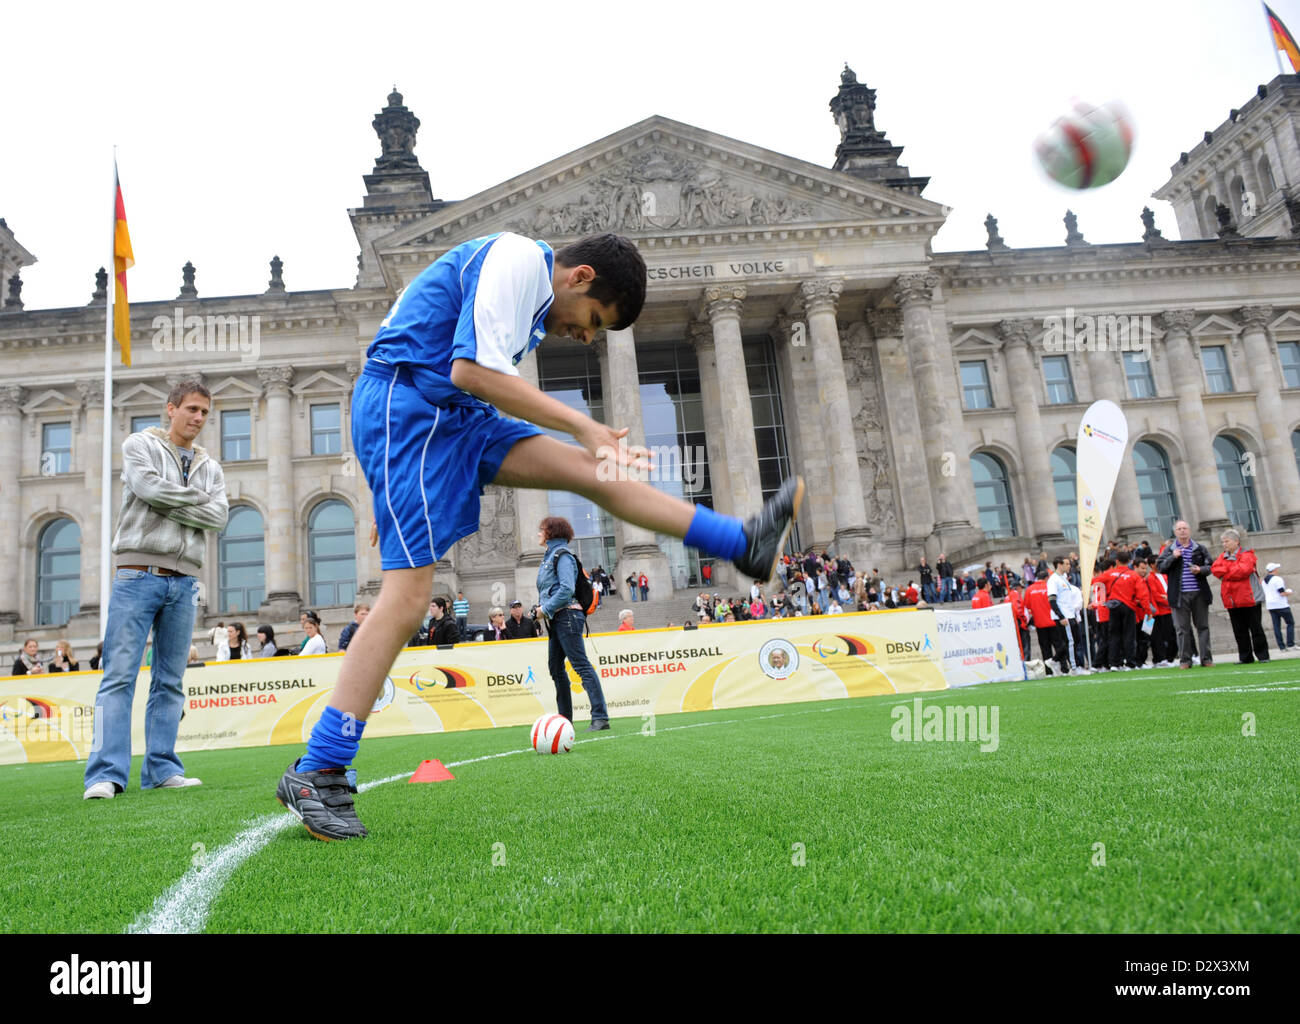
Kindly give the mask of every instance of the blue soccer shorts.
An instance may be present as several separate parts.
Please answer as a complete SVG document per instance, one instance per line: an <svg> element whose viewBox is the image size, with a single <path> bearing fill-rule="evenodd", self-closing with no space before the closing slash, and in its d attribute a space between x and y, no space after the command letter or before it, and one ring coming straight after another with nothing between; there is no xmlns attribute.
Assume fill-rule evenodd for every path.
<svg viewBox="0 0 1300 1024"><path fill-rule="evenodd" d="M508 418L489 406L432 403L414 384L408 368L370 359L355 386L352 401L352 435L354 450L373 495L383 570L426 566L440 559L457 540L478 531L481 499L483 488L494 480L506 455L517 441L544 433L533 424Z"/></svg>

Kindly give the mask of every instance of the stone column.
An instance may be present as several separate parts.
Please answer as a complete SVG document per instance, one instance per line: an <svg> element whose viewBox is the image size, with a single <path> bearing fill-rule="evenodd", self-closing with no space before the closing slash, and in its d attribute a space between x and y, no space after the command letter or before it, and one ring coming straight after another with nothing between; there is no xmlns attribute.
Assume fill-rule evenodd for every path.
<svg viewBox="0 0 1300 1024"><path fill-rule="evenodd" d="M21 468L22 404L26 396L26 390L17 384L0 384L0 437L7 439L0 447L0 642L12 641L20 618L21 594L27 590L28 583L19 579L21 514L19 479ZM34 578L31 583L34 590Z"/></svg>
<svg viewBox="0 0 1300 1024"><path fill-rule="evenodd" d="M947 540L953 538L960 542L977 540L979 532L971 523L974 501L960 411L944 386L944 373L951 377L953 371L951 351L936 340L930 306L933 290L940 283L937 274L900 274L894 292L895 303L903 310L903 336L912 366L921 416L928 426L923 435L927 468L935 510L935 532L950 550L955 546Z"/></svg>
<svg viewBox="0 0 1300 1024"><path fill-rule="evenodd" d="M867 522L864 495L836 316L836 308L843 286L840 280L819 279L801 282L802 304L808 320L808 331L812 350L822 437L831 474L831 488L836 527L834 537L836 546L856 564L863 564L867 556L867 542L871 535Z"/></svg>
<svg viewBox="0 0 1300 1024"><path fill-rule="evenodd" d="M68 624L73 635L98 635L100 626L100 561L102 521L101 497L103 492L102 453L105 426L104 415L104 382L100 377L75 382L84 410L84 428L80 433L77 456L84 476L84 494L88 497L81 510L83 518L80 593L80 609Z"/></svg>
<svg viewBox="0 0 1300 1024"><path fill-rule="evenodd" d="M704 294L705 308L712 328L714 355L721 400L720 406L726 451L725 472L715 477L715 486L729 488L731 513L744 518L756 512L761 505L761 489L753 415L743 351L740 318L746 288L741 285L709 287Z"/></svg>
<svg viewBox="0 0 1300 1024"><path fill-rule="evenodd" d="M1267 334L1267 324L1274 314L1271 306L1246 306L1237 311L1243 325L1243 341L1259 414L1263 460L1268 467L1278 524L1290 524L1300 519L1300 477L1289 436L1284 428L1285 419L1272 350Z"/></svg>
<svg viewBox="0 0 1300 1024"><path fill-rule="evenodd" d="M923 430L906 347L903 341L903 320L901 311L896 308L877 308L868 312L868 321L876 341L876 351L880 372L880 392L889 426L888 433L900 491L899 511L902 519L905 564L912 564L913 548L933 531L935 517L931 491L927 473Z"/></svg>
<svg viewBox="0 0 1300 1024"><path fill-rule="evenodd" d="M302 599L296 588L298 567L293 502L294 494L292 456L293 444L290 390L289 385L294 373L292 366L260 367L257 372L266 394L267 516L265 527L266 599L259 613L276 621L297 619Z"/></svg>
<svg viewBox="0 0 1300 1024"><path fill-rule="evenodd" d="M805 546L820 550L830 546L835 534L835 513L831 489L821 482L831 479L818 400L818 382L815 374L813 353L807 337L807 324L800 318L781 312L777 317L772 332L782 377L786 383L783 403L792 464L803 474L808 484L799 518L800 536Z"/></svg>
<svg viewBox="0 0 1300 1024"><path fill-rule="evenodd" d="M518 598L523 601L527 613L537 600L537 572L542 560L543 549L537 543L538 524L549 515L549 504L546 490L519 487L515 492L515 501L518 536L518 554L514 568L515 594L508 597L508 602ZM535 387L539 386L539 377L537 351L533 349L517 365L520 377Z"/></svg>
<svg viewBox="0 0 1300 1024"><path fill-rule="evenodd" d="M1030 351L1030 338L1035 326L1031 319L1003 320L996 329L1003 340L1008 375L1013 384L1012 391L1017 438L1024 474L1022 492L1028 495L1032 531L1021 531L1033 535L1038 547L1058 546L1065 541L1053 486L1050 462L1045 444L1038 399L1041 376Z"/></svg>
<svg viewBox="0 0 1300 1024"><path fill-rule="evenodd" d="M729 478L724 419L713 332L709 324L695 320L687 326L688 339L696 354L701 386L701 397L705 430L705 445L709 468L712 508L720 514L734 515ZM711 587L732 586L738 577L730 562L714 562Z"/></svg>
<svg viewBox="0 0 1300 1024"><path fill-rule="evenodd" d="M1202 402L1203 386L1202 366L1196 344L1191 338L1190 330L1197 316L1192 309L1181 309L1162 312L1161 318L1166 331L1164 338L1178 405L1179 430L1184 444L1192 490L1192 502L1199 515L1198 534L1216 531L1229 525L1210 435Z"/></svg>
<svg viewBox="0 0 1300 1024"><path fill-rule="evenodd" d="M1130 445L1127 456L1119 465L1119 475L1115 480L1115 496L1111 502L1110 515L1117 532L1130 539L1147 533L1146 519L1142 514L1142 499L1138 492L1137 471L1133 465L1133 450ZM1128 382L1124 377L1124 353L1117 351L1098 352L1090 362L1095 389L1093 399L1107 399L1122 407L1128 399Z"/></svg>
<svg viewBox="0 0 1300 1024"><path fill-rule="evenodd" d="M606 419L608 425L615 429L630 428L626 440L629 446L645 446L645 428L640 396L640 386L633 328L620 331L606 331L604 341L597 351L609 383L605 397ZM617 557L617 568L610 574L616 579L623 579L631 573L645 574L649 581L650 595L670 596L674 588L667 557L658 545L654 531L626 522L620 522L619 527L621 537Z"/></svg>

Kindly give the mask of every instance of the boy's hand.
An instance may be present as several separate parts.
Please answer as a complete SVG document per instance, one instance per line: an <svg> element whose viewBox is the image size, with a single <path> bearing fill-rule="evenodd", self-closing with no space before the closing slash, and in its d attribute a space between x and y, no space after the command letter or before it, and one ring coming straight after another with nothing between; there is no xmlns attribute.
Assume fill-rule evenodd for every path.
<svg viewBox="0 0 1300 1024"><path fill-rule="evenodd" d="M648 471L651 467L648 448L640 446L630 446L624 440L630 431L627 427L616 430L593 420L574 436L598 461L607 463L612 461L613 465L637 471Z"/></svg>

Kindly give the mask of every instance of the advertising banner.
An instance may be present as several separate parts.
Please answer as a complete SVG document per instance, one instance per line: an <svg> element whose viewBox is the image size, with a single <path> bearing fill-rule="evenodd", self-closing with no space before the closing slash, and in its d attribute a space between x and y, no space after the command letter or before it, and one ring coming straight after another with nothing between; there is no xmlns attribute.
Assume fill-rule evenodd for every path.
<svg viewBox="0 0 1300 1024"><path fill-rule="evenodd" d="M1090 405L1082 419L1077 438L1077 489L1081 591L1087 595L1105 521L1128 441L1128 424L1122 411L1113 401L1099 400Z"/></svg>
<svg viewBox="0 0 1300 1024"><path fill-rule="evenodd" d="M936 609L937 629L943 650L943 671L949 687L960 687L978 683L1021 680L1026 677L1012 606L1005 603L982 609Z"/></svg>
<svg viewBox="0 0 1300 1024"><path fill-rule="evenodd" d="M944 689L945 683L935 613L930 608L706 625L696 630L666 629L590 635L586 647L613 718ZM403 649L389 673L366 728L366 736L390 736L531 724L541 713L556 711L554 685L548 673L548 640L540 639ZM303 743L328 702L341 664L342 654L211 663L189 669L184 677L185 713L178 736L177 751ZM85 759L93 741L94 703L102 673L84 672L0 678L0 763ZM142 752L144 711L149 687L149 669L138 675L133 712L133 750ZM589 718L589 704L575 674L566 665L576 719Z"/></svg>

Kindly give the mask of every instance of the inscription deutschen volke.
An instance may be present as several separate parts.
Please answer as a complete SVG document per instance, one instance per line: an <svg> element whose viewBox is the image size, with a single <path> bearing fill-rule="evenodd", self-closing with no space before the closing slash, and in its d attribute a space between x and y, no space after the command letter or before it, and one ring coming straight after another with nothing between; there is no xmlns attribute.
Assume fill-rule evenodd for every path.
<svg viewBox="0 0 1300 1024"><path fill-rule="evenodd" d="M812 260L805 258L791 257L768 259L747 259L723 262L691 262L656 264L647 266L647 281L724 280L807 273L813 271Z"/></svg>

